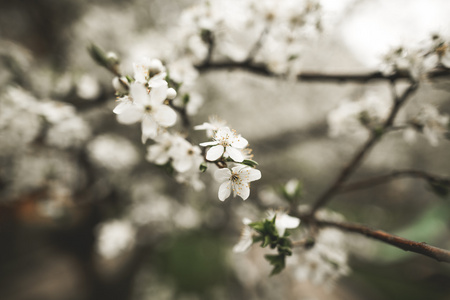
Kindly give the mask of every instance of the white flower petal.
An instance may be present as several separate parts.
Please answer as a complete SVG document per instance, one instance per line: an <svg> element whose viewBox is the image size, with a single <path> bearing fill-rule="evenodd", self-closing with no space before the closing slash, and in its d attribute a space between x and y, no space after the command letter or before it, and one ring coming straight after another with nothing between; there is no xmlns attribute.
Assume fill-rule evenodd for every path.
<svg viewBox="0 0 450 300"><path fill-rule="evenodd" d="M255 181L255 180L259 180L261 177L261 172L258 170L249 168L246 172L248 172L247 178L248 182Z"/></svg>
<svg viewBox="0 0 450 300"><path fill-rule="evenodd" d="M130 101L122 101L114 108L113 112L116 114L120 114L125 111L129 109L129 108L133 106L133 103Z"/></svg>
<svg viewBox="0 0 450 300"><path fill-rule="evenodd" d="M235 187L237 195L238 195L244 200L245 200L249 197L250 193L250 189L248 183L243 183L245 184L236 185Z"/></svg>
<svg viewBox="0 0 450 300"><path fill-rule="evenodd" d="M226 147L226 153L228 153L231 158L236 162L242 162L244 159L244 157L241 151L235 148L231 147Z"/></svg>
<svg viewBox="0 0 450 300"><path fill-rule="evenodd" d="M181 158L183 159L174 159L173 162L173 166L177 171L182 173L187 171L188 170L192 167L192 160L185 157Z"/></svg>
<svg viewBox="0 0 450 300"><path fill-rule="evenodd" d="M233 139L233 140L230 145L236 148L242 149L246 147L248 145L248 141L240 135Z"/></svg>
<svg viewBox="0 0 450 300"><path fill-rule="evenodd" d="M250 248L250 247L253 243L252 233L252 229L250 227L246 226L243 230L241 234L241 237L239 241L233 248L233 252L238 253L244 252Z"/></svg>
<svg viewBox="0 0 450 300"><path fill-rule="evenodd" d="M147 92L146 88L142 85L138 83L132 83L130 87L130 94L135 104L146 105L150 104L150 97Z"/></svg>
<svg viewBox="0 0 450 300"><path fill-rule="evenodd" d="M217 169L214 173L214 177L216 181L221 182L229 181L231 177L231 171L227 168L223 168L221 169Z"/></svg>
<svg viewBox="0 0 450 300"><path fill-rule="evenodd" d="M153 116L156 122L160 125L164 127L168 127L172 126L176 123L177 115L175 111L173 109L166 105L161 105L156 108L154 113Z"/></svg>
<svg viewBox="0 0 450 300"><path fill-rule="evenodd" d="M290 216L286 214L281 214L283 215L277 216L276 223L277 223L281 226L283 226L286 228L292 229L298 227L300 223L300 219L295 217Z"/></svg>
<svg viewBox="0 0 450 300"><path fill-rule="evenodd" d="M204 142L199 144L199 145L204 147L206 146L210 146L217 145L220 143L217 141L213 141L209 142Z"/></svg>
<svg viewBox="0 0 450 300"><path fill-rule="evenodd" d="M168 85L166 81L162 80L154 84L152 88L151 87L150 95L152 103L156 103L161 104L166 99L167 95Z"/></svg>
<svg viewBox="0 0 450 300"><path fill-rule="evenodd" d="M139 121L143 118L143 112L140 108L133 105L128 107L128 108L117 115L117 119L119 123L124 124L133 124Z"/></svg>
<svg viewBox="0 0 450 300"><path fill-rule="evenodd" d="M142 142L145 143L145 141L149 138L154 139L157 135L158 126L157 124L152 118L148 117L144 117L142 121L142 127L141 125L142 131Z"/></svg>
<svg viewBox="0 0 450 300"><path fill-rule="evenodd" d="M229 181L225 181L227 182L222 183L219 188L218 194L219 200L223 201L229 197L231 193L231 182Z"/></svg>
<svg viewBox="0 0 450 300"><path fill-rule="evenodd" d="M210 161L214 161L220 158L224 152L224 147L221 145L218 145L211 147L206 154L206 159Z"/></svg>

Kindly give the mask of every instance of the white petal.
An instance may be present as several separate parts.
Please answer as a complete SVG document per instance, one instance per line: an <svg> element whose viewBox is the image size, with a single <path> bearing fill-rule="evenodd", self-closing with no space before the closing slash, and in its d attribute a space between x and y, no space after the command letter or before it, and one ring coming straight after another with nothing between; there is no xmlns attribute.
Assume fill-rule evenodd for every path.
<svg viewBox="0 0 450 300"><path fill-rule="evenodd" d="M224 182L230 180L231 176L231 171L227 168L223 168L215 171L214 176L215 180L219 182Z"/></svg>
<svg viewBox="0 0 450 300"><path fill-rule="evenodd" d="M248 144L248 141L240 135L233 139L231 146L241 149L245 148Z"/></svg>
<svg viewBox="0 0 450 300"><path fill-rule="evenodd" d="M153 162L158 165L161 165L166 163L169 159L170 158L165 148L165 146L158 144L148 147L148 150L146 158L148 161Z"/></svg>
<svg viewBox="0 0 450 300"><path fill-rule="evenodd" d="M250 189L248 183L246 183L244 184L236 185L235 187L237 195L238 195L244 200L245 200L249 197L250 193Z"/></svg>
<svg viewBox="0 0 450 300"><path fill-rule="evenodd" d="M134 104L129 101L122 101L124 102L120 102L114 109L113 112L116 114L120 114L125 111L129 109L129 108L133 106L133 105Z"/></svg>
<svg viewBox="0 0 450 300"><path fill-rule="evenodd" d="M227 147L226 150L226 151L232 159L236 162L242 162L244 159L244 157L241 151L235 148L231 147Z"/></svg>
<svg viewBox="0 0 450 300"><path fill-rule="evenodd" d="M156 122L151 118L147 117L144 117L142 121L142 127L141 125L142 131L142 142L145 143L145 141L149 138L153 139L157 136L157 132L158 126Z"/></svg>
<svg viewBox="0 0 450 300"><path fill-rule="evenodd" d="M207 146L211 146L216 145L220 142L216 141L213 141L209 142L204 142L199 144L199 145L204 147Z"/></svg>
<svg viewBox="0 0 450 300"><path fill-rule="evenodd" d="M217 145L211 148L210 148L206 154L206 159L210 161L214 161L220 158L224 152L224 147L221 145Z"/></svg>
<svg viewBox="0 0 450 300"><path fill-rule="evenodd" d="M155 111L153 115L154 118L158 124L164 127L168 127L172 126L176 123L177 115L175 111L173 109L166 105L161 105L156 108L155 107Z"/></svg>
<svg viewBox="0 0 450 300"><path fill-rule="evenodd" d="M298 227L300 223L300 219L295 217L290 216L286 214L282 214L281 216L277 216L276 220L276 224L277 223L281 226L292 229Z"/></svg>
<svg viewBox="0 0 450 300"><path fill-rule="evenodd" d="M165 100L167 95L168 85L166 81L162 80L161 80L151 88L150 95L152 103L156 103L160 104Z"/></svg>
<svg viewBox="0 0 450 300"><path fill-rule="evenodd" d="M252 239L241 239L233 248L233 252L236 253L240 253L244 252L250 248L253 243Z"/></svg>
<svg viewBox="0 0 450 300"><path fill-rule="evenodd" d="M192 160L188 158L184 158L182 159L174 159L173 164L173 166L177 171L182 173L185 172L191 168L192 164Z"/></svg>
<svg viewBox="0 0 450 300"><path fill-rule="evenodd" d="M238 253L244 252L245 251L250 248L250 247L253 243L252 233L252 229L250 227L246 226L243 230L241 234L241 237L239 241L233 248L233 252Z"/></svg>
<svg viewBox="0 0 450 300"><path fill-rule="evenodd" d="M130 89L130 94L135 104L146 105L150 103L150 98L145 87L141 84L137 83L132 83Z"/></svg>
<svg viewBox="0 0 450 300"><path fill-rule="evenodd" d="M134 106L129 106L128 108L117 115L117 119L119 123L126 124L133 124L139 121L143 118L143 112L140 108L133 105Z"/></svg>
<svg viewBox="0 0 450 300"><path fill-rule="evenodd" d="M218 194L219 200L223 201L229 197L231 193L231 185L230 181L225 181L227 182L222 183L219 188Z"/></svg>
<svg viewBox="0 0 450 300"><path fill-rule="evenodd" d="M247 172L248 172L248 179L247 177L248 182L255 181L255 180L259 180L261 177L261 172L259 170L253 169L250 168Z"/></svg>

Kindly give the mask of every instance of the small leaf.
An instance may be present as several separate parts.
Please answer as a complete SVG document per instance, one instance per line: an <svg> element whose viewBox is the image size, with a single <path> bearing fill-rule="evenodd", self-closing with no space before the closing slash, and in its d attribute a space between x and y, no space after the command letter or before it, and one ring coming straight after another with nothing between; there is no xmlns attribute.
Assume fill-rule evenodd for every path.
<svg viewBox="0 0 450 300"><path fill-rule="evenodd" d="M208 167L206 163L204 162L200 164L199 168L200 172L204 173L207 169Z"/></svg>
<svg viewBox="0 0 450 300"><path fill-rule="evenodd" d="M259 164L255 161L250 159L246 159L242 162L241 163L248 166L249 166L253 168L257 166Z"/></svg>

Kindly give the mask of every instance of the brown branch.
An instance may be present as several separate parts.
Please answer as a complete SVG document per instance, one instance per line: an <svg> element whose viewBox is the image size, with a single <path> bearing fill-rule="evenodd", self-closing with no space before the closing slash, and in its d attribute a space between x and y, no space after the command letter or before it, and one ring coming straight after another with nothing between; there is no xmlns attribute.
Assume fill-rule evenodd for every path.
<svg viewBox="0 0 450 300"><path fill-rule="evenodd" d="M450 263L450 251L429 245L424 242L416 242L397 236L388 233L380 230L375 230L363 225L343 222L336 222L315 220L310 222L312 222L320 227L333 227L348 232L358 233L370 238L375 239L406 251L413 252L427 256L441 262Z"/></svg>
<svg viewBox="0 0 450 300"><path fill-rule="evenodd" d="M401 178L409 177L414 178L420 178L432 183L443 185L450 187L450 178L442 177L422 171L418 170L399 170L397 171L393 171L392 173L371 178L354 182L341 186L337 192L338 193L344 193L367 188L386 183L394 179Z"/></svg>
<svg viewBox="0 0 450 300"><path fill-rule="evenodd" d="M396 97L394 104L388 117L382 126L379 131L372 131L371 135L367 141L354 156L353 158L341 172L337 177L333 183L314 203L310 213L312 215L321 207L327 204L333 196L340 188L340 187L356 169L362 161L366 155L372 148L382 137L382 133L392 125L397 114L400 109L410 96L418 87L417 83L412 83L403 93L400 97Z"/></svg>
<svg viewBox="0 0 450 300"><path fill-rule="evenodd" d="M297 80L307 82L334 82L341 83L345 82L360 83L362 84L371 81L389 81L391 82L401 80L411 81L412 79L410 73L405 71L399 71L391 75L385 75L379 71L358 73L326 73L306 71L297 74ZM238 69L259 75L271 77L283 77L272 72L263 64L255 64L248 60L241 62L226 61L222 62L208 62L195 66L200 72L204 72L218 70L234 70ZM429 79L446 77L450 77L450 69L446 68L437 68L427 73L425 77Z"/></svg>

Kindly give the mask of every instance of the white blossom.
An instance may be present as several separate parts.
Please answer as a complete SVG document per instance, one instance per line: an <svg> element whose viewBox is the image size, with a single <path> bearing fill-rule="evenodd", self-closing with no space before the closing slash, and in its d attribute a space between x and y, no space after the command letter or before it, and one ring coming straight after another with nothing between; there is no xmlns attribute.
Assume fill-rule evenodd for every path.
<svg viewBox="0 0 450 300"><path fill-rule="evenodd" d="M137 83L147 84L150 79L156 75L158 79L163 79L166 75L165 70L166 70L161 61L157 59L151 59L147 57L143 57L139 62L133 63L134 77Z"/></svg>
<svg viewBox="0 0 450 300"><path fill-rule="evenodd" d="M240 239L238 243L233 247L233 252L238 253L244 252L250 248L250 247L253 243L253 236L254 230L249 226L247 225L252 222L249 218L244 218L242 221L245 226L242 230Z"/></svg>
<svg viewBox="0 0 450 300"><path fill-rule="evenodd" d="M437 146L440 140L444 138L446 133L448 132L449 116L447 115L440 114L437 108L430 104L423 104L419 113L413 121L415 124L422 127L422 131L426 138L432 146Z"/></svg>
<svg viewBox="0 0 450 300"><path fill-rule="evenodd" d="M83 99L88 100L94 100L100 95L101 89L100 85L97 79L93 76L88 74L84 74L78 81L76 87L76 91L78 96Z"/></svg>
<svg viewBox="0 0 450 300"><path fill-rule="evenodd" d="M392 104L388 102L388 100L379 96L372 92L366 92L361 98L356 101L342 101L339 106L328 114L327 119L329 127L329 134L331 137L335 137L343 135L349 135L360 136L363 134L367 133L367 128L373 129L383 121L387 117Z"/></svg>
<svg viewBox="0 0 450 300"><path fill-rule="evenodd" d="M218 130L218 129L222 127L226 127L226 122L215 116L211 116L208 118L210 122L204 122L203 124L194 126L195 131L196 130L206 130L206 133L207 137L211 138L214 136L214 132Z"/></svg>
<svg viewBox="0 0 450 300"><path fill-rule="evenodd" d="M257 180L261 178L261 171L245 166L238 166L231 169L225 168L219 169L215 171L214 176L217 181L221 183L218 194L219 200L223 201L231 195L231 191L233 191L233 196L239 195L244 201L248 198L250 193L250 182Z"/></svg>
<svg viewBox="0 0 450 300"><path fill-rule="evenodd" d="M104 134L97 137L87 144L88 155L91 160L97 165L111 171L118 171L130 169L133 166L138 162L139 156L138 152L132 143L126 139L117 135L109 134Z"/></svg>
<svg viewBox="0 0 450 300"><path fill-rule="evenodd" d="M120 123L127 124L132 124L141 121L142 135L142 142L144 143L149 138L153 139L157 136L159 127L169 127L175 124L177 116L174 110L163 103L166 99L168 86L167 81L160 80L155 82L148 94L147 91L141 84L135 83L131 84L130 89L131 102L128 100L124 100L115 107L114 111L118 116L117 118Z"/></svg>
<svg viewBox="0 0 450 300"><path fill-rule="evenodd" d="M322 285L328 288L332 288L336 280L350 272L348 265L347 243L345 234L339 230L332 228L325 228L327 229L322 229L316 237L314 245L312 249L306 249L297 255L297 266L294 272L296 279L300 281L308 281L318 285Z"/></svg>
<svg viewBox="0 0 450 300"><path fill-rule="evenodd" d="M98 229L97 251L106 259L112 259L116 257L125 251L133 246L135 242L135 229L129 222L121 220L113 220L101 224Z"/></svg>
<svg viewBox="0 0 450 300"><path fill-rule="evenodd" d="M284 236L285 230L288 229L293 229L298 227L300 223L300 219L295 217L290 216L284 212L282 211L276 211L270 210L271 211L268 211L267 219L272 220L275 216L275 227L280 237Z"/></svg>
<svg viewBox="0 0 450 300"><path fill-rule="evenodd" d="M205 142L200 144L200 146L213 146L206 152L206 159L210 161L214 161L220 158L224 154L228 156L236 162L241 162L244 160L244 156L240 150L245 148L248 144L248 141L234 131L233 131L228 127L222 127L217 130L214 135L212 142Z"/></svg>

